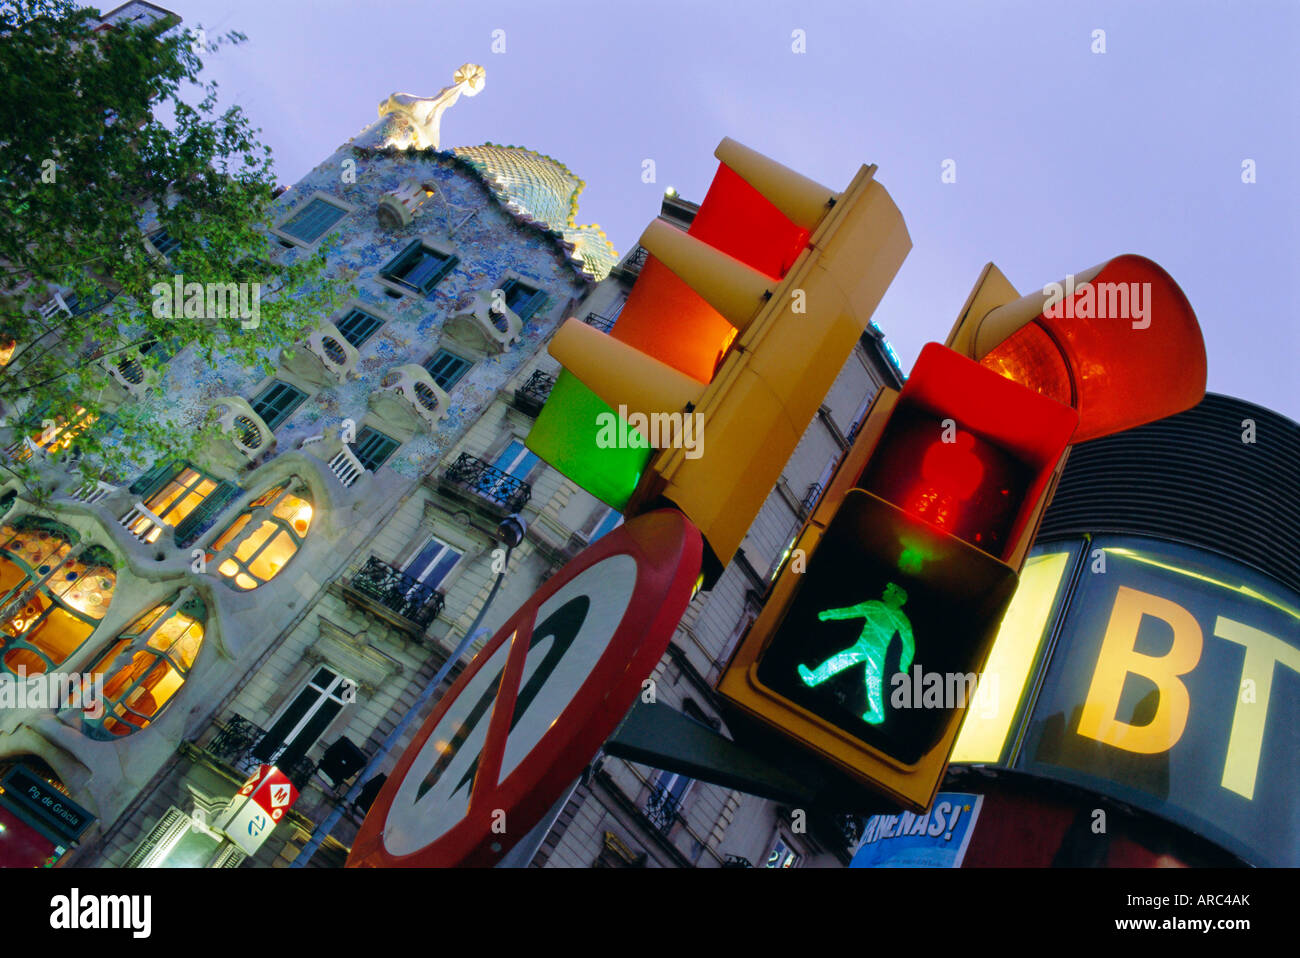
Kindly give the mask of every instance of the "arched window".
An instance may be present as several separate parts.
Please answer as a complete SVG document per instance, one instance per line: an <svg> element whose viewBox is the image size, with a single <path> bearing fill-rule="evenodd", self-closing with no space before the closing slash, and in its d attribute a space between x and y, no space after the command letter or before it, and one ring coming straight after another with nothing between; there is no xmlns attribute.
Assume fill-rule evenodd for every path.
<svg viewBox="0 0 1300 958"><path fill-rule="evenodd" d="M235 588L246 591L254 589L273 578L298 551L306 537L314 512L300 481L293 480L270 489L254 500L213 542L207 554L207 564L216 564L216 572L232 581Z"/></svg>
<svg viewBox="0 0 1300 958"><path fill-rule="evenodd" d="M128 625L90 670L95 681L103 680L102 708L97 700L83 714L85 732L94 739L108 740L130 734L157 719L185 682L202 645L207 610L203 602L187 588L168 602L153 607Z"/></svg>
<svg viewBox="0 0 1300 958"><path fill-rule="evenodd" d="M43 674L59 667L86 642L110 606L117 580L110 556L103 547L77 545L73 533L58 524L30 516L0 526L0 670L18 675Z"/></svg>

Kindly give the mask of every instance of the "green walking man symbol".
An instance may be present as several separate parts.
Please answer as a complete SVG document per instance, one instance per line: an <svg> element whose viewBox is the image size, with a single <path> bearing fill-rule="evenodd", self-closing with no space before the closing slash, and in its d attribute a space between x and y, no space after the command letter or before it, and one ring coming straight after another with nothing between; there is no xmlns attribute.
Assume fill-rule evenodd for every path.
<svg viewBox="0 0 1300 958"><path fill-rule="evenodd" d="M819 621L860 618L865 620L858 642L830 657L814 670L799 664L798 673L807 686L816 687L843 670L864 662L868 709L861 717L869 724L876 725L884 721L883 684L883 668L888 649L896 631L902 642L900 671L905 673L910 669L915 651L914 640L909 620L901 609L907 599L907 593L895 583L888 583L880 600L868 600L853 606L819 612Z"/></svg>

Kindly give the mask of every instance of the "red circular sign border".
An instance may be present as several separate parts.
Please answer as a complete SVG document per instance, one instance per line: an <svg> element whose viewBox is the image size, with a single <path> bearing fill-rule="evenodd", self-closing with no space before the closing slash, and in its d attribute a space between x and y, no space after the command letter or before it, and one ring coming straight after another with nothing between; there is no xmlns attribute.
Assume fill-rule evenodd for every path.
<svg viewBox="0 0 1300 958"><path fill-rule="evenodd" d="M569 562L520 607L482 649L440 701L403 754L368 813L348 861L349 867L427 867L492 866L510 849L503 838L519 839L534 827L618 725L667 648L674 631L693 594L703 556L703 541L696 527L678 511L667 509L641 515L616 528ZM601 562L620 554L631 555L637 563L637 578L628 608L595 666L554 723L503 782L497 781L530 637L539 607L576 577ZM382 832L400 785L436 726L482 667L518 630L520 640L510 649L492 710L466 815L440 837L408 855L393 855L384 847ZM506 835L491 832L497 810L505 812Z"/></svg>

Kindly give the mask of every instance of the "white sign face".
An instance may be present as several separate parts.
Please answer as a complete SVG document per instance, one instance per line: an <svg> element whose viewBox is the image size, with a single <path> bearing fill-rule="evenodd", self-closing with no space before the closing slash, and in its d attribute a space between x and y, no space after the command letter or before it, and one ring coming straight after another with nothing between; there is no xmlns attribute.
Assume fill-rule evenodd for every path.
<svg viewBox="0 0 1300 958"><path fill-rule="evenodd" d="M226 835L249 856L254 855L264 842L274 828L275 822L257 803L247 798L241 798L242 804L223 828Z"/></svg>
<svg viewBox="0 0 1300 958"><path fill-rule="evenodd" d="M539 607L533 629L524 631L529 642L513 716L502 759L500 781L504 781L534 749L578 693L609 646L630 605L637 579L637 562L631 555L617 554L597 563L563 586ZM391 855L410 855L438 840L465 817L498 691L499 682L514 642L519 640L519 632L501 644L456 699L425 742L402 781L382 829L384 846Z"/></svg>

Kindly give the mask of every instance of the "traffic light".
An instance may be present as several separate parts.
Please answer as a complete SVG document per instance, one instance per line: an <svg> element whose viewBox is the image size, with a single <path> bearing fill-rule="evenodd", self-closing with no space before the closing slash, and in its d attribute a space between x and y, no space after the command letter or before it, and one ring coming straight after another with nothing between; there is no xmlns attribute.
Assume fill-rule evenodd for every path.
<svg viewBox="0 0 1300 958"><path fill-rule="evenodd" d="M1022 298L992 263L985 267L944 346L926 345L902 391L882 389L799 538L768 595L763 611L739 644L717 690L733 707L912 809L926 808L938 788L986 657L1072 443L1105 435L1181 411L1201 401L1206 379L1205 349L1196 318L1183 292L1160 266L1140 256L1124 255Z"/></svg>
<svg viewBox="0 0 1300 958"><path fill-rule="evenodd" d="M901 216L885 189L873 180L875 167L863 167L843 194L836 193L727 138L715 150L720 167L689 229L685 233L660 220L650 224L639 242L650 253L609 335L570 318L552 339L549 350L565 367L527 439L528 448L591 493L629 516L671 502L701 529L718 569L731 558L912 245Z"/></svg>
<svg viewBox="0 0 1300 958"><path fill-rule="evenodd" d="M1077 409L1081 422L1072 442L1083 442L1162 418L1194 406L1205 394L1207 358L1197 319L1188 300L1173 278L1154 261L1129 253L1117 257L1022 297L992 263L987 264L948 337L947 346L1034 390Z"/></svg>
<svg viewBox="0 0 1300 958"><path fill-rule="evenodd" d="M943 346L926 345L902 391L882 390L820 504L794 546L807 562L787 561L760 615L719 680L718 692L740 710L778 729L842 769L871 782L900 804L919 810L928 805L942 777L957 732L1037 525L1078 419L1073 409L1007 379Z"/></svg>

